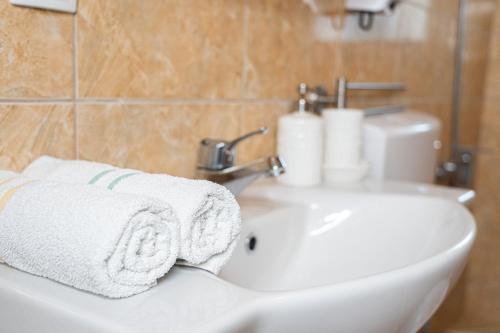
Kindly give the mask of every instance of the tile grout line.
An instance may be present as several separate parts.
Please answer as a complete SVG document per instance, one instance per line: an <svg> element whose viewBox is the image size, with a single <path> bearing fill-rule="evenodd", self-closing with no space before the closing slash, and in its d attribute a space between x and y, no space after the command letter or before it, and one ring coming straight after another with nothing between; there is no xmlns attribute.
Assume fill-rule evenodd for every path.
<svg viewBox="0 0 500 333"><path fill-rule="evenodd" d="M286 104L294 101L286 98L262 99L166 99L139 99L127 98L123 99L105 98L50 98L42 99L38 98L28 99L0 99L0 105L35 105L58 104L74 104L78 107L80 105L110 105L114 104L123 105L204 105L229 105L240 104L245 105L268 104ZM379 97L351 97L351 101L360 102L367 102L381 104L383 105L396 103L401 104L425 104L429 103L438 104L447 104L447 101L443 101L441 98L433 97L408 97L402 96L393 98ZM490 98L488 99L496 101L498 98Z"/></svg>
<svg viewBox="0 0 500 333"><path fill-rule="evenodd" d="M138 104L153 105L188 104L206 104L210 105L225 104L245 104L243 103L252 104L279 103L284 103L289 101L289 99L130 99L126 98L122 99L90 98L85 98L83 99L77 99L77 102L83 104Z"/></svg>
<svg viewBox="0 0 500 333"><path fill-rule="evenodd" d="M246 96L247 82L248 77L247 73L248 67L248 57L247 59L248 46L248 0L243 0L242 6L243 11L242 38L242 70L240 86L240 97L242 100ZM238 135L241 135L243 130L243 112L244 108L242 106L239 102L238 111Z"/></svg>
<svg viewBox="0 0 500 333"><path fill-rule="evenodd" d="M283 98L259 99L254 98L228 99L159 99L123 98L35 98L13 99L4 99L0 98L0 105L19 104L68 104L72 103L81 104L102 104L106 105L111 104L140 105L178 105L182 104L189 105L197 105L202 104L213 105L222 104L220 105L230 104L263 104L288 103L294 100ZM422 97L400 96L387 97L373 96L356 97L352 96L351 101L387 102L409 102L434 103L442 101L440 97ZM496 96L488 99L497 100Z"/></svg>
<svg viewBox="0 0 500 333"><path fill-rule="evenodd" d="M406 43L404 42L397 46L397 52L396 63L394 67L395 74L394 72L393 74L397 82L402 82L404 81L403 77L404 77L403 73L404 67L402 61L405 54L404 51L405 51ZM400 39L403 37L401 32L403 28L399 26L401 26L403 21L399 20L397 23L396 29L398 30L396 33L396 38ZM408 90L404 90L402 95L408 95Z"/></svg>
<svg viewBox="0 0 500 333"><path fill-rule="evenodd" d="M58 99L49 98L45 99L0 99L0 105L18 105L23 104L32 105L57 104L71 104L74 102L72 98L62 98Z"/></svg>
<svg viewBox="0 0 500 333"><path fill-rule="evenodd" d="M248 21L249 15L248 0L243 0L243 7L242 42L242 73L240 91L240 98L243 99L246 94L247 82L248 77L247 73L248 67L248 59L247 55L248 51Z"/></svg>
<svg viewBox="0 0 500 333"><path fill-rule="evenodd" d="M79 128L78 124L79 116L78 94L79 88L78 65L78 22L77 18L78 12L73 15L73 33L72 37L73 49L72 55L73 59L73 104L74 126L74 132L75 158L78 159L80 154L79 149Z"/></svg>
<svg viewBox="0 0 500 333"><path fill-rule="evenodd" d="M79 99L79 87L78 54L78 26L77 13L74 14L73 25L73 74L74 82L73 89L74 87L73 96L75 100L75 101Z"/></svg>
<svg viewBox="0 0 500 333"><path fill-rule="evenodd" d="M245 104L249 105L254 104L277 104L290 102L292 99L254 99L242 100L238 99L206 100L202 99L184 100L168 100L118 99L78 99L74 100L70 98L66 99L57 99L49 98L47 99L0 99L0 105L34 105L57 104L71 104L75 103L79 105L90 105L94 104L101 105L111 105L115 104L120 105L204 105L224 105Z"/></svg>

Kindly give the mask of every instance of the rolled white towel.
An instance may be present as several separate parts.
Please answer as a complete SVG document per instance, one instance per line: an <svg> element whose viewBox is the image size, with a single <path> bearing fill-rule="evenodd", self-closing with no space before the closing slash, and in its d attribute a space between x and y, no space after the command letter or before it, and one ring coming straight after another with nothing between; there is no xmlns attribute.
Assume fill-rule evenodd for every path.
<svg viewBox="0 0 500 333"><path fill-rule="evenodd" d="M24 271L60 282L84 290L114 298L127 297L144 291L156 285L158 279L168 272L175 262L178 253L179 241L179 223L168 204L151 198L112 192L87 185L62 183L40 180L35 180L10 172L0 172L0 258L9 265Z"/></svg>
<svg viewBox="0 0 500 333"><path fill-rule="evenodd" d="M67 161L46 156L42 156L36 160L25 169L23 173L31 177L66 182L92 184L119 192L146 195L165 201L172 206L180 221L180 233L181 237L179 254L180 264L199 267L217 274L230 257L236 246L241 228L240 209L233 195L223 186L204 180L194 180L171 176L164 174L150 174L130 169L122 169L106 164L77 160Z"/></svg>

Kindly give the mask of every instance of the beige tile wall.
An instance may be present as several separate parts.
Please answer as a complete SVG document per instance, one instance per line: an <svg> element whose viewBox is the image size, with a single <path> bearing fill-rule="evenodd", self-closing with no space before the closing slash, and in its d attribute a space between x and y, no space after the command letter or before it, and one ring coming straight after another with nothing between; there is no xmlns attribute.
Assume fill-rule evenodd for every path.
<svg viewBox="0 0 500 333"><path fill-rule="evenodd" d="M500 177L500 36L500 5L495 7L493 1L478 0L471 3L472 10L468 19L474 22L468 32L468 43L475 45L467 48L467 78L472 80L463 82L464 96L462 129L469 128L468 132L463 130L461 139L464 144L475 144L479 136L479 146L477 160L475 186L477 197L473 207L473 212L476 218L478 229L478 236L465 272L460 282L432 322L432 332L453 332L457 331L478 332L500 332ZM490 37L489 52L485 55L481 50L487 49L484 45L489 43L484 40L486 36ZM486 70L481 66L484 62L488 63ZM482 110L481 118L476 116Z"/></svg>
<svg viewBox="0 0 500 333"><path fill-rule="evenodd" d="M477 146L479 137L480 119L481 110L483 109L483 96L485 91L487 63L489 56L488 52L496 4L496 0L468 0L467 6L465 42L464 63L462 67L463 75L461 87L462 93L460 109L461 114L460 129L460 141L462 145Z"/></svg>
<svg viewBox="0 0 500 333"><path fill-rule="evenodd" d="M57 98L71 98L73 91L72 46L72 17L67 15L31 10L22 10L12 7L7 0L1 0L0 5L0 97L1 99Z"/></svg>
<svg viewBox="0 0 500 333"><path fill-rule="evenodd" d="M427 18L426 37L418 41L395 40L375 35L367 42L338 38L322 42L313 34L315 17L301 0L126 0L120 1L80 0L77 16L15 7L6 0L0 0L0 126L0 159L2 167L19 170L41 153L71 158L76 157L186 176L193 176L197 142L204 136L230 138L259 126L268 125L274 128L266 138L258 138L241 146L240 159L246 161L274 152L274 129L277 117L289 111L296 96L296 86L301 80L313 85L322 84L332 90L335 77L345 75L352 80L379 81L403 81L410 87L406 94L352 94L351 105L372 105L402 102L435 114L443 120L449 119L456 5L456 0L434 0L420 9ZM447 143L448 129L445 125L443 138Z"/></svg>
<svg viewBox="0 0 500 333"><path fill-rule="evenodd" d="M241 1L226 0L196 1L191 0L175 1L169 0L151 1L126 0L121 2L84 0L79 3L76 32L78 77L78 97L87 98L133 98L156 99L174 98L179 99L214 99L239 98L241 93L243 61L243 5Z"/></svg>
<svg viewBox="0 0 500 333"><path fill-rule="evenodd" d="M500 200L500 82L500 6L497 6L494 19L490 43L490 48L485 86L485 92L479 137L479 149L476 182L475 186L478 195L474 210L478 225L478 234L477 243L474 249L466 278L464 310L465 315L460 319L460 325L487 328L493 331L500 331Z"/></svg>
<svg viewBox="0 0 500 333"><path fill-rule="evenodd" d="M391 38L371 32L365 41L339 37L322 42L314 34L315 18L301 0L79 0L78 15L73 15L13 7L5 0L0 0L0 167L20 170L32 160L42 154L102 161L130 167L193 177L198 141L204 137L230 138L267 124L272 130L270 134L242 144L239 159L245 161L274 153L276 119L289 111L296 96L296 86L301 80L311 85L322 84L332 90L335 77L343 75L354 81L401 81L408 85L408 91L402 94L372 93L352 93L349 101L354 107L403 102L412 108L435 114L443 121L443 159L448 156L457 5L457 0L415 1L426 20L424 37L419 39ZM498 204L500 180L491 165L500 165L499 105L500 69L500 18L490 24L497 0L469 0L467 37L463 87L461 137L464 144L476 145L482 125L479 165L477 216L480 224L480 234L472 263L465 277L436 321L434 333L451 327L500 326L500 273L487 268L497 265L500 234ZM494 30L489 75L485 84L490 29ZM481 123L484 86L487 91Z"/></svg>
<svg viewBox="0 0 500 333"><path fill-rule="evenodd" d="M229 139L238 135L240 106L236 104L202 104L158 105L146 105L142 104L132 105L116 104L94 105L79 105L78 110L79 156L83 159L96 160L134 168L140 168L148 171L169 170L175 170L176 175L185 176L191 176L195 167L195 154L200 138L216 135L217 137Z"/></svg>
<svg viewBox="0 0 500 333"><path fill-rule="evenodd" d="M48 153L55 156L66 157L75 157L74 113L72 104L28 104L22 104L0 105L0 168L4 169L8 169L12 168L18 170L42 153Z"/></svg>

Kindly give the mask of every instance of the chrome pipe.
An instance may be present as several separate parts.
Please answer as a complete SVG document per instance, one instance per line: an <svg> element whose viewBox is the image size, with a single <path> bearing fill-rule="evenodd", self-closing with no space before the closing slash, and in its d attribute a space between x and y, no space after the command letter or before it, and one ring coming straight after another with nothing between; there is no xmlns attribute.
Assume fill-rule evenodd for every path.
<svg viewBox="0 0 500 333"><path fill-rule="evenodd" d="M460 111L460 98L462 90L461 84L462 80L462 67L464 54L466 15L466 7L467 3L466 0L459 0L458 5L458 9L457 30L456 39L454 71L452 98L451 125L451 130L450 135L452 155L451 158L455 159L459 149Z"/></svg>
<svg viewBox="0 0 500 333"><path fill-rule="evenodd" d="M387 83L367 82L348 82L345 87L349 90L380 90L399 91L403 91L407 88L404 84L400 83Z"/></svg>

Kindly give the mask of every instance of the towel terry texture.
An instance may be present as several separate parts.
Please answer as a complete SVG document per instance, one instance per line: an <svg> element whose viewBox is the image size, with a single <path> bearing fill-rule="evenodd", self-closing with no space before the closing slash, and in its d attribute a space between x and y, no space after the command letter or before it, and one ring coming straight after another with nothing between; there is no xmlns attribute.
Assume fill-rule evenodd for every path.
<svg viewBox="0 0 500 333"><path fill-rule="evenodd" d="M180 235L179 264L199 267L217 274L230 257L236 246L241 228L240 209L233 195L223 186L204 180L195 180L176 177L164 174L150 174L130 169L121 169L110 165L80 160L62 160L42 155L24 170L23 174L30 177L63 182L90 184L118 192L149 196L167 202L174 210L180 222Z"/></svg>
<svg viewBox="0 0 500 333"><path fill-rule="evenodd" d="M179 223L169 204L150 198L113 192L88 185L61 183L42 180L35 180L10 172L0 171L0 258L7 264L24 271L40 276L46 277L77 288L114 298L127 297L144 291L156 285L157 279L166 274L175 262L179 246Z"/></svg>

